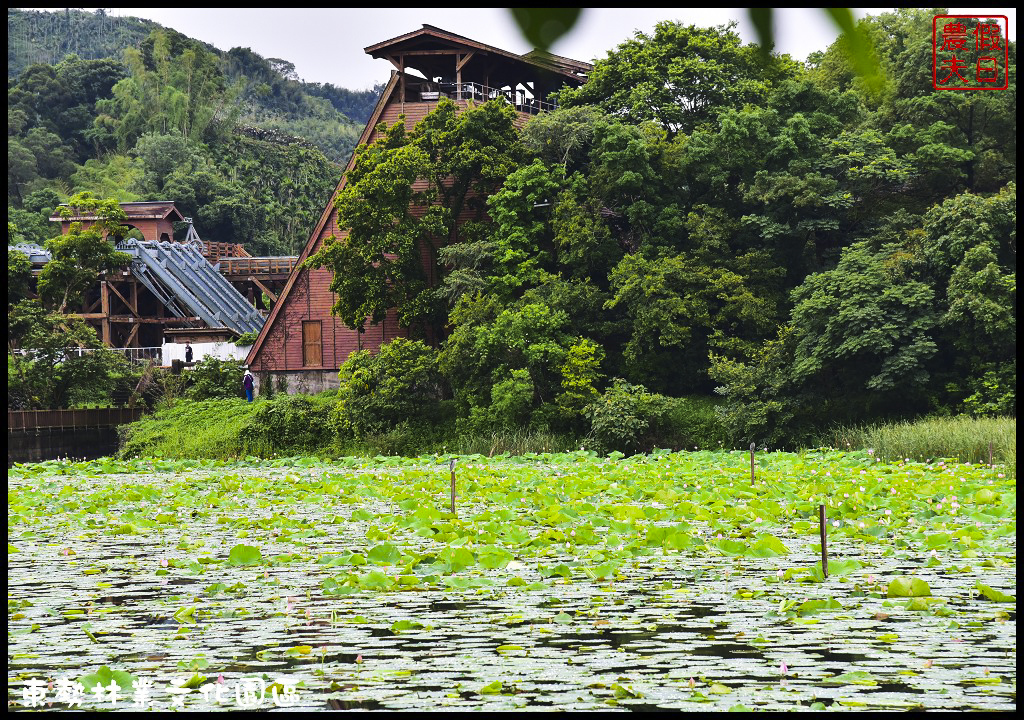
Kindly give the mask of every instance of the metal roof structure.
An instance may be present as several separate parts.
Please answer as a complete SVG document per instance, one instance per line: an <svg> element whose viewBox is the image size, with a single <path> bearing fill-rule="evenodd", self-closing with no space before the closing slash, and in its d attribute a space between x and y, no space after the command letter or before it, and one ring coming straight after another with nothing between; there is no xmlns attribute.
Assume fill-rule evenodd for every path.
<svg viewBox="0 0 1024 720"><path fill-rule="evenodd" d="M209 328L225 327L240 333L260 331L264 318L223 276L217 268L206 260L197 244L191 243L159 242L126 239L117 245L118 250L132 255L132 274L177 317L200 317Z"/></svg>
<svg viewBox="0 0 1024 720"><path fill-rule="evenodd" d="M14 249L26 255L34 265L38 265L48 263L52 257L50 251L34 243L19 243L15 245L9 245L9 250Z"/></svg>

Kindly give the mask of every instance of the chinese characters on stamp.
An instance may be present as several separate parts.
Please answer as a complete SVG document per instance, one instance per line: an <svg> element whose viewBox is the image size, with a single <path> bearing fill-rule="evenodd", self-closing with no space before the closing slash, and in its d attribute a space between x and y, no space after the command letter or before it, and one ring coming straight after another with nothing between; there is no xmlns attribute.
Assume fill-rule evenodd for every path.
<svg viewBox="0 0 1024 720"><path fill-rule="evenodd" d="M934 15L933 20L933 87L937 90L995 90L1008 88L1008 21L1006 16L964 15Z"/></svg>

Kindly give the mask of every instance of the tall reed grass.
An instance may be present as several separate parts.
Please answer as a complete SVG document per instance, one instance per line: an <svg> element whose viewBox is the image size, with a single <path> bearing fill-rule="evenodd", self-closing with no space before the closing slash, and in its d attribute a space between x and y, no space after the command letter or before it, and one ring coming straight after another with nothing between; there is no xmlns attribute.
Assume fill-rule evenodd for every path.
<svg viewBox="0 0 1024 720"><path fill-rule="evenodd" d="M954 459L961 462L988 463L991 443L992 460L1015 468L1016 432L1016 419L1011 417L977 418L958 416L954 417L925 419L911 422L888 423L851 427L836 427L824 433L819 439L820 445L838 448L873 449L876 456L885 460L910 459L922 461L935 458Z"/></svg>

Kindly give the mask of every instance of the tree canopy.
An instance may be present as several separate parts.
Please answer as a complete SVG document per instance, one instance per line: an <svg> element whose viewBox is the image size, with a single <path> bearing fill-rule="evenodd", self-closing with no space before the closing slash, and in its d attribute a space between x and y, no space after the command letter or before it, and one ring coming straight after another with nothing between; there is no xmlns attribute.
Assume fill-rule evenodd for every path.
<svg viewBox="0 0 1024 720"><path fill-rule="evenodd" d="M701 28L665 21L650 36L638 33L597 62L585 86L560 91L560 109L532 118L514 142L500 117L475 108L458 117L443 104L408 134L398 125L361 152L338 211L347 239L330 244L315 260L334 270L339 314L352 327L397 307L406 324L431 312L439 318L437 366L447 380L461 423L472 429L520 425L595 433L628 407L644 416L633 424L649 428L671 411L664 395L721 395L721 417L735 440L794 444L834 422L857 422L935 412L1005 413L1015 393L1015 187L1013 93L956 94L933 91L920 59L931 38L924 11L899 10L863 20L857 36L873 38L876 77L867 77L844 39L805 65L742 43L733 27ZM487 211L470 222L453 226L462 169L476 180ZM462 118L502 142L466 144ZM477 146L517 149L475 165ZM439 261L433 284L424 277L423 250Z"/></svg>

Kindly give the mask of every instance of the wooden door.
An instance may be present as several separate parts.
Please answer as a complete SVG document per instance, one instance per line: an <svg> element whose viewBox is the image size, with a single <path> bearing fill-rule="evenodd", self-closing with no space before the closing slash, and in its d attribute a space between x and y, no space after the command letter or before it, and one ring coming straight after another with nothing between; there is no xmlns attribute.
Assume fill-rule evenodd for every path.
<svg viewBox="0 0 1024 720"><path fill-rule="evenodd" d="M322 367L322 348L321 321L303 321L302 326L303 348L303 367Z"/></svg>

